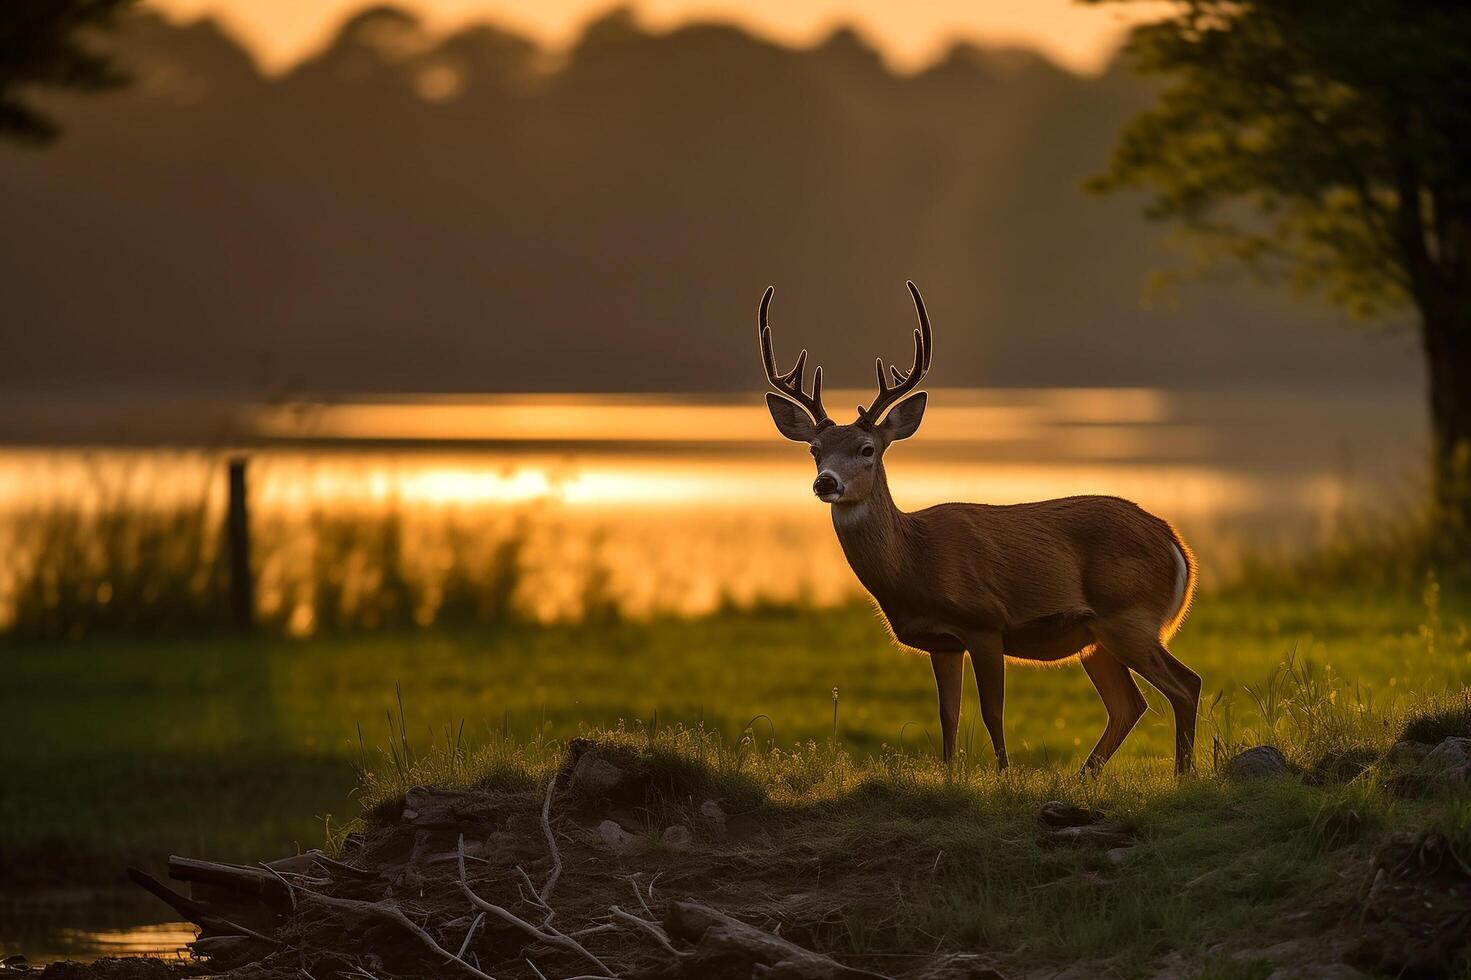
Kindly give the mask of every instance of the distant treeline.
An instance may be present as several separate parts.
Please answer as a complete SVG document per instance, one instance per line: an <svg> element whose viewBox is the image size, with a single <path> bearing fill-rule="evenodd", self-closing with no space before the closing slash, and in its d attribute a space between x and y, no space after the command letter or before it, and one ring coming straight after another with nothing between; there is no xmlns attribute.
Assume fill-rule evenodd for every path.
<svg viewBox="0 0 1471 980"><path fill-rule="evenodd" d="M936 385L1316 384L1416 378L1411 341L1320 329L1333 315L1234 282L1186 289L1180 308L1140 306L1146 272L1164 259L1134 200L1086 198L1080 182L1101 168L1119 127L1152 93L1121 64L1097 78L1074 76L1034 53L960 45L917 76L894 75L858 34L840 30L812 49L788 49L725 26L695 25L656 35L619 10L591 23L567 56L554 62L528 40L489 25L433 37L405 13L377 7L351 18L324 50L279 78L262 75L241 45L208 20L179 26L147 12L130 19L113 41L135 82L122 93L46 102L67 133L52 149L0 149L0 386L11 391L706 390L756 387L751 325L760 290L773 283L783 342L811 346L834 384L864 384L876 353L899 360L909 339L904 278L921 282L937 323Z"/></svg>

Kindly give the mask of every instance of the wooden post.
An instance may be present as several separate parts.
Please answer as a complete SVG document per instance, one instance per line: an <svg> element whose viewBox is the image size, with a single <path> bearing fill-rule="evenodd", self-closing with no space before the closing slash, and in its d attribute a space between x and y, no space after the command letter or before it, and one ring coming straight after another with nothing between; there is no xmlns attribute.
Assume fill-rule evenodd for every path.
<svg viewBox="0 0 1471 980"><path fill-rule="evenodd" d="M253 579L251 574L249 522L246 474L247 460L244 456L231 458L228 464L229 481L226 544L229 575L229 599L232 621L237 630L248 631L254 627Z"/></svg>

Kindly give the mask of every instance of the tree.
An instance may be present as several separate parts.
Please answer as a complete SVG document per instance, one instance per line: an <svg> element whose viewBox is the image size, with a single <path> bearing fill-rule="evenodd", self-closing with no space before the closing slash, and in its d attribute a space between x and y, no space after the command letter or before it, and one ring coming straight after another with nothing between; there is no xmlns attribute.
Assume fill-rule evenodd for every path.
<svg viewBox="0 0 1471 980"><path fill-rule="evenodd" d="M0 19L0 137L41 144L55 139L59 131L55 124L31 104L29 97L35 89L46 88L86 91L106 90L124 84L128 79L105 54L88 45L87 36L99 28L111 26L136 0L1 0Z"/></svg>
<svg viewBox="0 0 1471 980"><path fill-rule="evenodd" d="M1091 183L1099 191L1141 186L1153 192L1146 214L1179 223L1203 237L1209 261L1236 259L1364 315L1408 305L1415 312L1428 373L1436 513L1444 529L1471 530L1471 168L1471 4L1457 0L1178 0L1167 18L1134 28L1126 50L1138 68L1166 79L1156 103L1126 124L1107 171Z"/></svg>

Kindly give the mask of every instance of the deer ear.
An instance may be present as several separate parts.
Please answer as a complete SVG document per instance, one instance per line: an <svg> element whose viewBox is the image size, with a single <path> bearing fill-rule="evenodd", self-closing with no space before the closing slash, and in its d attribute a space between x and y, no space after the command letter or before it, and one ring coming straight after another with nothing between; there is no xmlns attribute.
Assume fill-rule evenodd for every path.
<svg viewBox="0 0 1471 980"><path fill-rule="evenodd" d="M768 407L777 428L783 436L790 440L801 442L810 442L816 437L816 427L804 410L779 395L768 392L766 396Z"/></svg>
<svg viewBox="0 0 1471 980"><path fill-rule="evenodd" d="M896 405L888 414L880 426L880 430L887 441L892 442L908 438L916 432L922 420L927 402L927 393L919 392Z"/></svg>

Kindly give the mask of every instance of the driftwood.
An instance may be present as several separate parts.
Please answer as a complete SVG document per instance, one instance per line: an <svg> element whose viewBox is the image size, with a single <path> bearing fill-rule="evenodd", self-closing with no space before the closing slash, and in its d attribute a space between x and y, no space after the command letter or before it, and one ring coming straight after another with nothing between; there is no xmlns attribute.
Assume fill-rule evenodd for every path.
<svg viewBox="0 0 1471 980"><path fill-rule="evenodd" d="M173 855L168 860L169 877L174 880L208 885L219 891L224 891L255 899L283 911L290 906L290 893L279 874L257 868L206 861Z"/></svg>
<svg viewBox="0 0 1471 980"><path fill-rule="evenodd" d="M282 944L273 937L267 936L233 920L211 905L180 895L152 876L136 868L129 868L126 873L132 881L166 903L184 918L210 933L221 936L239 936L248 937L276 948Z"/></svg>
<svg viewBox="0 0 1471 980"><path fill-rule="evenodd" d="M548 976L531 957L559 955L592 970L569 980L613 980L633 976L682 977L703 980L888 980L885 976L848 966L698 902L655 898L656 873L643 889L638 872L629 878L638 907L611 905L576 924L559 920L555 904L559 882L567 870L552 819L556 778L547 783L539 814L547 865L545 879L536 883L519 863L509 882L503 873L472 881L468 860L509 866L510 860L493 861L470 854L459 813L474 813L478 802L459 793L446 802L424 788L411 789L399 824L415 834L408 863L361 868L313 851L253 867L172 856L168 862L170 877L189 883L193 897L186 897L141 870L129 869L129 878L204 930L190 949L220 972L251 964L259 977L313 975L306 967L330 958L337 975L378 980L384 956L412 956L432 963L436 974L495 980L480 964L479 955L520 957L535 977ZM426 901L422 892L384 886L395 874L411 874L422 857L425 824L457 831L454 879L436 878L437 894ZM482 893L490 882L520 898L494 901ZM405 942L365 923L368 918L397 927L409 940ZM616 941L608 951L584 943L593 936ZM492 923L512 927L509 936L503 929L490 938ZM481 848L504 835L498 832L485 838ZM445 895L446 886L459 886L453 899ZM519 935L521 949L506 945ZM362 946L369 935L376 949Z"/></svg>
<svg viewBox="0 0 1471 980"><path fill-rule="evenodd" d="M685 962L684 975L689 977L770 980L890 980L883 975L845 966L825 955L808 950L776 935L747 924L699 903L675 900L669 903L665 916L665 928L670 935L695 945L693 953Z"/></svg>

